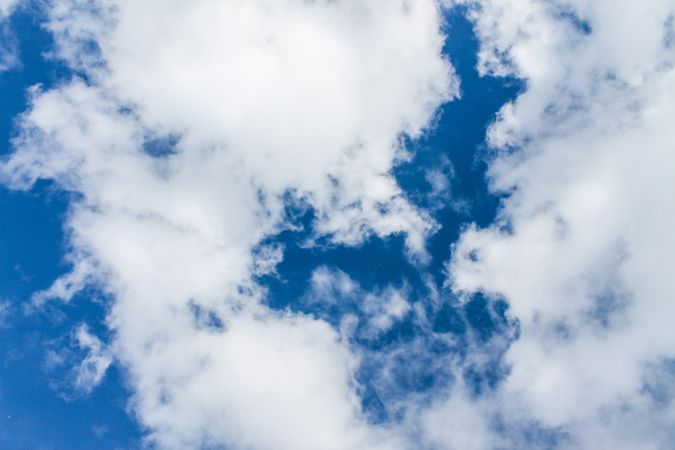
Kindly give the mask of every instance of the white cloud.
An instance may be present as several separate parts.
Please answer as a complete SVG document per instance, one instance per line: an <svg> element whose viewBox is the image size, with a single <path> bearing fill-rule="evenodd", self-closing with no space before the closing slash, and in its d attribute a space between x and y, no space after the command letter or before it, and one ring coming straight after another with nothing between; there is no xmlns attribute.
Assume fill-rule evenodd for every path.
<svg viewBox="0 0 675 450"><path fill-rule="evenodd" d="M20 2L19 0L0 0L0 74L5 71L15 68L19 63L16 38L10 28L8 18Z"/></svg>
<svg viewBox="0 0 675 450"><path fill-rule="evenodd" d="M136 408L146 424L153 430L150 438L164 448L198 448L204 444L227 443L236 448L279 449L348 448L394 448L395 443L381 431L366 426L360 415L358 397L350 387L354 382L351 374L358 362L339 341L336 333L324 322L301 316L278 315L262 311L258 314L243 313L231 316L224 322L225 332L198 330L191 326L193 319L188 312L163 318L171 327L161 341L151 341L146 351L140 353L135 342L121 341L120 353L130 368L137 388L135 399Z"/></svg>
<svg viewBox="0 0 675 450"><path fill-rule="evenodd" d="M434 448L449 450L491 450L499 447L504 444L496 437L491 422L492 409L485 401L473 399L469 396L465 387L460 385L452 388L447 396L429 407L419 410L421 427L422 431L421 438L426 448Z"/></svg>
<svg viewBox="0 0 675 450"><path fill-rule="evenodd" d="M75 338L80 349L85 350L86 355L79 365L76 372L74 383L76 388L89 392L101 382L108 368L112 362L112 357L107 349L105 349L102 342L95 336L90 333L87 325L81 325L77 330L75 334Z"/></svg>
<svg viewBox="0 0 675 450"><path fill-rule="evenodd" d="M369 322L370 326L379 333L388 331L394 323L400 321L411 310L411 306L399 290L391 289L386 291L382 297L376 297L370 296L365 299L364 309L368 314L372 316Z"/></svg>
<svg viewBox="0 0 675 450"><path fill-rule="evenodd" d="M103 380L108 369L113 361L113 355L111 349L107 346L96 336L90 332L88 325L83 323L77 326L69 336L44 341L46 347L44 355L43 367L49 375L50 379L49 385L59 396L68 401L81 396L90 394Z"/></svg>
<svg viewBox="0 0 675 450"><path fill-rule="evenodd" d="M93 37L101 48L107 69L92 74L121 101L135 104L147 127L181 135L181 148L188 152L215 146L242 176L272 195L293 188L319 210L318 229L340 241L355 243L372 230L381 235L405 231L413 251L423 253L423 237L433 224L407 203L388 172L399 152L397 137L402 131L417 136L430 119L440 101L447 99L456 89L450 77L450 65L438 56L442 44L437 8L433 1L378 2L366 7L358 2L259 2L224 5L208 0L166 9L163 2L117 2L115 11L107 13L118 21L103 26L84 13L75 15L61 4L54 10L51 28L60 39L60 53L75 66L94 67L91 54L82 50L82 41Z"/></svg>
<svg viewBox="0 0 675 450"><path fill-rule="evenodd" d="M510 74L526 80L526 89L514 102L504 107L488 136L497 153L490 170L492 189L511 193L496 224L485 229L467 228L456 247L449 269L454 288L465 293L479 291L506 297L522 328L522 335L506 355L513 369L501 389L502 407L514 418L534 420L569 433L566 443L572 448L668 448L673 445L673 401L659 404L643 388L651 377L645 368L673 355L675 336L670 319L675 311L670 267L675 266L675 215L670 207L675 201L675 157L673 152L675 108L675 50L672 43L674 5L672 1L629 2L581 1L484 1L472 12L481 41L480 66L484 73Z"/></svg>
<svg viewBox="0 0 675 450"><path fill-rule="evenodd" d="M405 233L410 254L423 259L425 237L435 224L406 200L389 172L401 152L399 134L420 135L440 104L457 92L450 66L442 57L438 6L433 0L356 2L344 1L158 2L72 0L52 2L50 28L58 42L57 54L90 81L76 80L46 92L34 88L31 109L23 116L13 155L1 166L4 182L27 190L39 178L49 178L76 194L67 219L72 271L34 299L69 298L86 284L96 283L116 299L107 321L115 337L109 349L85 332L80 343L91 352L82 380L90 387L100 380L112 356L127 369L134 392L132 404L152 443L166 449L221 445L237 448L406 448L412 439L434 449L546 448L531 437L532 426L562 432L562 448L662 449L673 442L672 312L674 302L668 268L675 266L673 162L675 86L672 1L631 2L507 0L470 3L481 44L480 69L484 74L514 75L527 81L523 94L502 109L488 136L497 153L489 171L493 190L510 192L495 226L465 229L448 267L453 287L461 294L478 291L506 297L522 333L505 356L512 370L499 389L478 400L459 382L426 406L428 398L396 398L391 408L407 412L399 429L369 425L361 413L354 374L360 355L348 345L348 319L340 335L320 319L270 311L259 302L265 293L250 280L252 274L270 273L281 256L281 247L252 252L263 238L283 227L283 195L289 193L317 209L317 232L351 245L371 234ZM357 295L373 336L412 312L420 322L424 316L396 289L368 294L345 274L322 269L314 273L311 295L329 302ZM448 369L453 357L424 360L426 341L416 340L373 358L383 366L376 388L393 389L391 362L401 355L415 368ZM143 150L149 138L179 136L174 151L158 158ZM484 364L508 339L473 350L468 364ZM447 187L432 171L428 180L440 196Z"/></svg>
<svg viewBox="0 0 675 450"><path fill-rule="evenodd" d="M66 223L73 271L35 298L39 302L50 296L67 299L86 284L96 283L116 299L107 320L114 337L109 352L127 369L134 392L133 405L141 423L150 430L149 440L163 448L197 448L202 444L255 449L396 448L398 435L367 424L361 414L353 374L358 360L325 322L305 316L276 314L259 305L261 291L249 281L252 274L271 270L280 253L275 249L253 256L252 251L263 238L283 226L283 195L289 192L317 209L316 229L337 242L358 243L370 234L405 233L411 256L424 257L424 237L435 224L406 200L389 171L400 153L399 134L420 135L440 104L452 96L456 87L449 63L440 56L443 42L437 5L432 0L356 2L316 1L187 2L133 1L97 2L76 0L52 2L49 29L55 34L58 55L90 81L77 79L48 91L33 90L31 107L23 116L13 155L1 166L5 183L28 190L38 178L48 178L75 194ZM143 150L148 137L180 136L173 152L157 157ZM86 380L97 382L103 366L95 359Z"/></svg>
<svg viewBox="0 0 675 450"><path fill-rule="evenodd" d="M363 338L375 338L391 329L393 325L405 319L406 315L412 311L412 306L408 300L406 289L389 286L383 289L369 291L360 286L347 274L339 270L332 270L325 266L321 266L312 273L309 289L304 295L302 301L312 306L319 304L325 307L337 309L343 312L352 311L345 318L343 329L348 332L344 337L349 339L359 321L352 313L359 313L363 320L358 334Z"/></svg>
<svg viewBox="0 0 675 450"><path fill-rule="evenodd" d="M19 0L0 0L0 19L4 19L5 17L9 16L15 7L19 4Z"/></svg>
<svg viewBox="0 0 675 450"><path fill-rule="evenodd" d="M312 272L310 283L310 291L305 295L307 301L311 303L318 302L326 304L335 304L343 299L355 296L359 296L363 294L359 285L345 273L338 270L332 270L325 266L321 266Z"/></svg>

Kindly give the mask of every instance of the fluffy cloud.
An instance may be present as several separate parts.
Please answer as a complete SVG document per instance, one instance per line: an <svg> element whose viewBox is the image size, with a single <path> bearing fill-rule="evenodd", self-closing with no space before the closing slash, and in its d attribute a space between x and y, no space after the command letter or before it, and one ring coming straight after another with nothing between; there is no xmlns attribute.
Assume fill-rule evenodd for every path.
<svg viewBox="0 0 675 450"><path fill-rule="evenodd" d="M493 190L509 193L496 224L485 229L467 228L456 246L449 270L454 288L460 292L480 291L508 299L512 313L520 322L522 335L506 355L513 369L501 388L502 406L512 419L533 420L567 435L564 442L572 448L668 448L673 443L673 395L658 394L648 388L652 383L672 384L673 372L663 368L656 376L649 367L669 367L675 343L671 320L675 310L670 267L675 266L675 214L670 206L675 202L674 178L675 58L673 19L675 4L670 0L622 3L584 0L548 2L516 1L485 1L470 7L481 42L480 67L484 74L513 75L526 80L526 90L513 102L504 106L488 134L496 153L489 175Z"/></svg>
<svg viewBox="0 0 675 450"><path fill-rule="evenodd" d="M340 241L355 243L372 231L381 235L406 231L412 251L422 252L422 238L432 225L411 208L388 173L400 152L396 138L403 132L416 137L426 125L438 105L455 91L448 64L439 55L442 42L436 5L430 1L379 3L366 7L357 2L254 2L250 4L218 5L211 1L199 1L188 7L164 8L164 2L118 2L110 11L91 6L91 2L75 2L76 9L86 11L73 17L72 9L57 3L50 28L59 38L59 53L77 67L83 67L122 103L133 104L145 125L160 134L181 135L180 149L218 149L237 171L266 194L276 195L290 189L307 198L319 211L318 229ZM85 48L94 38L104 59L101 63ZM110 18L101 24L100 15ZM101 71L89 69L100 64Z"/></svg>
<svg viewBox="0 0 675 450"><path fill-rule="evenodd" d="M251 274L273 270L279 248L260 261L251 251L266 236L284 227L284 207L288 198L309 204L316 210L315 232L342 243L358 243L371 234L405 233L411 258L424 258L424 238L435 224L406 200L389 171L401 153L399 135L419 136L440 104L452 97L456 89L451 68L441 55L440 13L434 1L253 1L249 2L79 1L51 2L49 28L56 38L56 53L80 76L47 92L34 87L30 110L23 114L14 152L1 168L5 183L27 190L39 179L49 179L73 194L67 225L73 271L34 298L39 303L52 296L67 299L84 286L93 283L114 298L107 321L114 337L107 351L125 366L135 392L132 404L152 443L168 449L219 446L258 449L392 448L400 446L395 434L367 424L361 413L353 373L359 361L327 323L309 316L275 313L262 306L263 293L251 280ZM95 383L103 366L95 363L87 378ZM396 315L400 305L384 314Z"/></svg>

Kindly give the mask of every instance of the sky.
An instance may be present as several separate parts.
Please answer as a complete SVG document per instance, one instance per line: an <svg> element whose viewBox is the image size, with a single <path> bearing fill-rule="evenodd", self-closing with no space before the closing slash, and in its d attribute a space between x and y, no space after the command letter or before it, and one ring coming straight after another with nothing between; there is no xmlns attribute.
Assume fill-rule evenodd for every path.
<svg viewBox="0 0 675 450"><path fill-rule="evenodd" d="M593 0L172 0L0 0L0 449L427 450L669 450L675 446L675 127L675 0Z"/></svg>

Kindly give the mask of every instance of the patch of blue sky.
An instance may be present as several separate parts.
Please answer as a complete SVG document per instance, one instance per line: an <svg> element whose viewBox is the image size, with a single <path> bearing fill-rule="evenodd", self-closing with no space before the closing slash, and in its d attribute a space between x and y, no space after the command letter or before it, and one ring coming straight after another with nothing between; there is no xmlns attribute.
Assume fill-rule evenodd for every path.
<svg viewBox="0 0 675 450"><path fill-rule="evenodd" d="M395 176L408 198L418 206L431 212L441 227L428 240L429 264L419 267L406 257L402 235L382 239L374 236L358 247L336 246L320 241L318 246L305 246L306 240L311 234L313 211L289 204L289 216L296 214L298 227L271 238L265 243L284 246L284 258L274 274L263 276L259 281L269 289L269 305L316 315L338 327L347 315L357 315L363 327L368 315L362 308L363 293L380 291L388 287L403 290L409 302L418 304L424 309L426 320L421 320L418 314L409 313L385 332L373 336L357 330L353 344L363 351L364 359L358 378L364 389L363 407L375 421L395 420L389 407L407 393L434 392L452 381L452 365L447 363L454 357L463 358L469 350L469 342L485 343L497 333L510 339L517 325L509 322L506 303L478 295L464 303L459 302L445 285L447 277L444 264L450 259L452 243L456 241L463 227L470 223L486 226L495 219L500 198L489 191L486 181L488 150L485 145L485 132L500 107L518 94L523 86L519 79L480 77L476 70L478 44L470 23L458 8L447 15L447 41L443 51L453 64L461 81L461 98L443 105L432 128L419 139L402 138L413 158L395 167ZM336 294L335 301L313 301L308 291L312 273L322 266L341 271L360 287L358 296ZM477 395L496 386L506 371L499 354L482 368L467 366L463 379ZM433 171L435 177L443 177L442 192L438 192L429 174ZM395 375L383 386L382 370L392 371ZM441 298L432 301L429 279ZM388 353L397 355L383 364L382 359Z"/></svg>

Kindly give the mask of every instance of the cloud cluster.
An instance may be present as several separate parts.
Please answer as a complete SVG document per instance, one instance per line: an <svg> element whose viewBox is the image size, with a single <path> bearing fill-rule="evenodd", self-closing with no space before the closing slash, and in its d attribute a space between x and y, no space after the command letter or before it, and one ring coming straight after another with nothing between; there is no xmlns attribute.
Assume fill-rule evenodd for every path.
<svg viewBox="0 0 675 450"><path fill-rule="evenodd" d="M82 327L74 335L85 356L76 380L86 391L100 381L113 358L125 368L133 394L131 404L151 443L161 448L332 449L437 448L441 449L548 448L666 449L675 441L674 302L670 268L674 266L675 180L675 6L671 0L617 3L609 0L373 0L132 1L64 0L47 2L54 52L72 68L73 79L52 89L32 88L30 109L21 117L13 151L0 168L3 183L24 190L45 178L72 194L66 225L72 270L34 298L36 305L55 297L67 300L90 284L111 297L107 319L112 338L106 346ZM466 341L463 359L456 357L452 333L436 333L424 307L408 298L405 286L369 292L344 273L324 267L315 271L303 301L320 309L341 308L340 324L331 327L328 317L270 310L255 276L274 272L284 248L258 244L287 226L288 205L306 204L314 210L313 237L326 237L336 243L358 244L371 235L404 234L411 261L425 260L425 239L437 226L431 217L408 201L390 172L403 153L399 138L423 134L439 105L457 95L457 80L443 56L440 3L466 8L480 42L479 69L483 75L512 76L525 80L523 92L500 110L486 137L494 153L488 174L492 190L505 195L497 221L487 228L467 227L454 247L448 266L449 285L460 297L480 293L506 299L520 332L515 343L510 334ZM362 412L358 371L373 368L374 388L389 396L388 412L402 412L397 422L374 424ZM507 349L508 376L477 396L464 370L489 367ZM382 350L354 349L355 340L375 342L409 319L419 333ZM396 376L420 376L431 371L446 377L423 393L401 393ZM427 171L436 207L450 196L442 172ZM435 286L429 286L431 307L440 305Z"/></svg>
<svg viewBox="0 0 675 450"><path fill-rule="evenodd" d="M250 278L261 270L272 270L280 252L256 259L251 250L265 237L285 227L284 212L288 202L303 202L315 209L315 235L354 245L370 235L404 233L411 258L425 258L425 236L435 226L432 220L408 202L389 172L401 154L400 135L419 136L432 118L437 107L456 93L451 65L443 58L439 11L434 1L234 1L201 0L188 2L71 0L50 2L48 28L56 39L55 55L63 59L76 74L73 80L50 90L33 89L30 109L22 116L12 155L1 165L4 182L18 189L28 189L39 179L47 179L73 194L66 224L73 270L34 298L38 303L55 296L66 300L84 286L94 284L114 298L106 321L114 338L105 352L125 366L134 395L131 403L151 442L165 449L212 447L297 449L392 448L400 446L395 435L365 423L353 375L359 360L331 327L317 318L271 311L261 303L263 292ZM92 352L81 376L87 387L100 380L108 358L87 333L79 333L80 342Z"/></svg>
<svg viewBox="0 0 675 450"><path fill-rule="evenodd" d="M672 386L673 374L671 368L675 338L671 322L675 309L671 269L675 264L675 213L670 205L675 204L675 163L673 121L675 117L675 88L674 3L669 0L624 3L578 0L548 1L481 1L468 5L481 41L480 68L485 74L510 75L526 80L526 90L513 102L503 106L487 137L495 152L489 175L493 190L508 194L495 224L485 229L468 228L455 246L449 272L453 286L459 293L480 292L505 298L521 327L521 336L506 355L512 368L499 393L506 416L512 420L534 421L565 436L561 446L572 448L667 448L672 445L675 414L672 391L650 389L651 385Z"/></svg>

